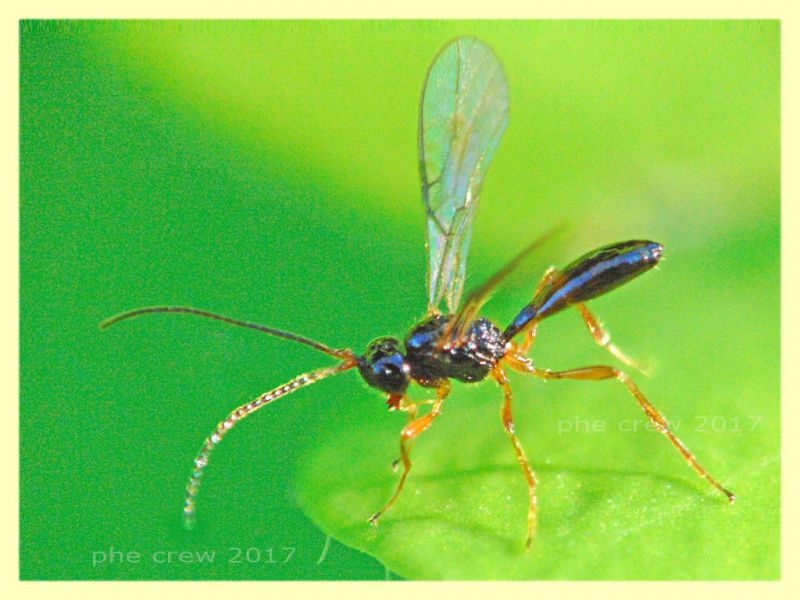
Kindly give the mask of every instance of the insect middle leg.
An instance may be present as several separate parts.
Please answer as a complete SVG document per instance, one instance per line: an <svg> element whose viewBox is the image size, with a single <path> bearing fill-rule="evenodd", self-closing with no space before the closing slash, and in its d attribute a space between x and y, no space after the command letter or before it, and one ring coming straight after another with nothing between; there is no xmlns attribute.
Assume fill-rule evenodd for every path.
<svg viewBox="0 0 800 600"><path fill-rule="evenodd" d="M385 506L369 518L370 524L376 525L380 517L391 508L401 492L411 468L409 452L414 439L429 427L432 422L441 412L441 405L449 393L450 389L449 381L444 380L437 389L437 398L434 402L431 411L427 414L414 420L405 426L401 432L400 441L401 458L404 469L397 487L392 497Z"/></svg>
<svg viewBox="0 0 800 600"><path fill-rule="evenodd" d="M536 368L528 358L517 354L505 357L507 364L513 369L529 373L544 380L560 379L581 380L595 380L616 379L623 383L642 409L655 428L666 437L681 455L697 473L715 488L725 495L732 504L735 499L734 494L726 489L701 466L694 456L688 449L670 430L666 419L646 398L626 373L613 367L607 366L591 366L561 371L553 371Z"/></svg>
<svg viewBox="0 0 800 600"><path fill-rule="evenodd" d="M529 504L527 529L526 548L531 548L536 525L536 487L537 481L534 473L528 462L521 444L514 431L514 427L511 402L512 402L512 392L505 371L498 365L491 373L502 389L504 394L504 400L501 410L501 420L504 428L511 442L529 489Z"/></svg>

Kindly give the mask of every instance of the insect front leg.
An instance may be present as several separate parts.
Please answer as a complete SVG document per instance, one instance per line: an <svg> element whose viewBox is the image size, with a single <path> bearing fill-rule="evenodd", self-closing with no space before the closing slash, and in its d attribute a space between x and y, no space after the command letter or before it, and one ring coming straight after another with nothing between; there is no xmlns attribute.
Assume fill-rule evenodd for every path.
<svg viewBox="0 0 800 600"><path fill-rule="evenodd" d="M450 389L449 381L444 380L437 390L437 398L433 403L432 409L429 413L410 422L402 429L400 436L400 444L401 458L404 469L394 495L384 507L369 518L370 524L376 525L380 517L391 508L402 490L411 468L409 452L414 439L429 427L432 422L441 413L441 405L449 393Z"/></svg>
<svg viewBox="0 0 800 600"><path fill-rule="evenodd" d="M534 473L525 455L520 442L515 433L512 412L512 392L505 371L498 365L491 373L502 389L504 394L504 400L501 410L501 422L511 442L529 489L529 504L527 528L526 548L531 548L536 525L536 487L537 481Z"/></svg>
<svg viewBox="0 0 800 600"><path fill-rule="evenodd" d="M407 414L407 425L409 425L416 420L420 405L426 404L430 405L435 404L436 400L428 400L416 402L412 402L408 400L407 396L403 396L398 408ZM391 467L394 472L403 458L399 457L393 461ZM412 446L412 442L409 442L408 447L408 452L410 452Z"/></svg>
<svg viewBox="0 0 800 600"><path fill-rule="evenodd" d="M613 367L607 366L591 366L561 371L553 371L536 368L529 359L518 354L505 357L508 365L513 369L529 373L544 380L563 379L593 381L612 379L616 379L623 383L645 413L649 420L658 431L664 435L695 471L711 485L726 496L731 504L735 499L734 494L722 486L696 459L688 449L670 430L666 419L646 398L626 373Z"/></svg>

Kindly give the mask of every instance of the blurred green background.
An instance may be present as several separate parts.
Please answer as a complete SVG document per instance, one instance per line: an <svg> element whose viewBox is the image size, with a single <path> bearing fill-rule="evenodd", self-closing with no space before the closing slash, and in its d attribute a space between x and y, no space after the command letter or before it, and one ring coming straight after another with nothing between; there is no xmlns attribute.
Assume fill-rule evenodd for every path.
<svg viewBox="0 0 800 600"><path fill-rule="evenodd" d="M42 22L20 24L21 276L21 578L26 579L382 579L387 578L742 579L779 578L779 436L780 34L778 22ZM592 304L623 350L656 365L652 377L634 377L708 469L738 494L734 507L711 493L657 433L625 430L644 416L616 383L540 382L514 376L517 430L540 479L540 525L534 554L523 554L525 488L497 416L500 400L495 384L456 385L443 418L417 443L408 490L375 531L365 519L387 499L397 478L390 469L403 416L387 413L381 396L350 373L298 393L243 422L216 452L203 484L196 531L183 531L179 514L191 460L205 435L232 408L300 373L331 362L308 348L190 317L150 316L100 333L98 322L125 309L158 304L190 305L287 329L359 351L376 335L403 335L425 310L424 216L419 197L416 151L417 104L425 70L438 49L455 35L476 34L492 46L506 67L511 97L510 123L487 176L473 234L468 285L479 282L540 232L561 221L573 224L569 240L534 261L486 307L485 314L504 325L528 299L544 268L613 240L649 237L665 244L667 259L659 270ZM538 365L557 369L612 361L588 337L578 315L567 312L542 326L534 355ZM334 538L320 563L327 533Z"/></svg>

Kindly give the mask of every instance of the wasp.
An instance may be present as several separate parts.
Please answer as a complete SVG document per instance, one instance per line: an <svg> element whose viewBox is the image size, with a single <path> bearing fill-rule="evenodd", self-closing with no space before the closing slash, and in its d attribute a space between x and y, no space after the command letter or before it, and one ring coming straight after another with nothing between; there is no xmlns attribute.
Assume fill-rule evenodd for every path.
<svg viewBox="0 0 800 600"><path fill-rule="evenodd" d="M529 357L541 321L570 307L579 310L595 342L629 367L637 365L612 343L609 335L585 303L630 281L657 265L662 257L663 245L649 240L632 240L609 244L593 250L560 269L548 268L528 304L503 328L477 314L492 291L525 258L555 234L551 231L537 239L461 302L471 230L484 177L508 121L508 87L503 67L493 51L480 40L465 36L451 41L437 54L426 75L419 110L418 145L422 197L427 219L427 268L428 304L426 316L402 339L381 336L370 343L362 355L347 349L336 349L301 335L189 307L155 306L128 311L102 322L101 329L130 318L153 313L181 313L210 318L309 346L338 360L336 364L300 375L231 411L202 443L186 490L184 517L187 524L194 523L198 490L212 451L235 424L278 399L334 375L355 369L369 386L382 392L390 409L405 412L408 421L400 433L400 459L403 469L393 495L368 521L374 525L397 502L412 467L410 452L413 441L440 417L453 380L472 384L491 377L502 390L500 421L518 461L529 492L526 546L531 547L537 519L536 477L515 432L512 393L507 374L511 369L545 380L619 380L655 427L702 478L733 502L735 496L714 479L670 429L667 419L650 403L625 371L612 366L596 365L557 371L540 368ZM411 383L435 390L435 400L413 401ZM419 414L423 405L431 405L424 415Z"/></svg>

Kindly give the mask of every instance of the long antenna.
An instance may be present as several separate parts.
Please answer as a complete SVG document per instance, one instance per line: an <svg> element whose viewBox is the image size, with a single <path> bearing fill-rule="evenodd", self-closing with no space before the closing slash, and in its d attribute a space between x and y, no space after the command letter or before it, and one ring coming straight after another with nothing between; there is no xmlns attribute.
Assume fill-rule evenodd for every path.
<svg viewBox="0 0 800 600"><path fill-rule="evenodd" d="M352 351L343 349L333 349L321 343L293 333L213 313L200 309L188 307L158 306L160 307L148 307L131 310L107 319L100 323L99 327L102 331L119 322L142 315L158 313L177 313L190 314L213 319L233 325L251 329L270 335L303 344L329 355L339 358L349 358L353 356Z"/></svg>
<svg viewBox="0 0 800 600"><path fill-rule="evenodd" d="M187 487L183 512L185 527L190 528L195 524L196 500L198 494L203 473L208 464L211 452L219 443L224 436L238 422L270 403L303 387L310 385L330 376L349 370L358 364L355 357L351 355L338 365L321 369L301 375L268 392L263 394L254 400L237 408L228 414L225 420L220 422L204 442L194 461L194 467Z"/></svg>

